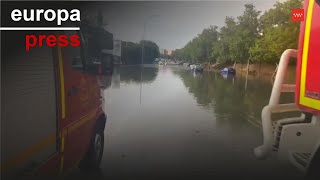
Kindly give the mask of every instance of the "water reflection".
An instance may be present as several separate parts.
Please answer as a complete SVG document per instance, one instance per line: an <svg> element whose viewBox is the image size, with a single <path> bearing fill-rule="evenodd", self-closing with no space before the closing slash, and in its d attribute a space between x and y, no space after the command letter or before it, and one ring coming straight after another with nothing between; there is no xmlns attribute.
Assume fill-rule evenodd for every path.
<svg viewBox="0 0 320 180"><path fill-rule="evenodd" d="M119 66L115 66L112 77L112 88L116 88L119 89L120 87L120 71L119 73L120 69Z"/></svg>
<svg viewBox="0 0 320 180"><path fill-rule="evenodd" d="M231 124L240 123L244 121L248 121L255 126L260 127L261 125L261 119L260 117L262 108L268 103L272 86L271 82L258 78L247 79L241 76L228 75L211 72L204 72L201 76L201 80L196 76L187 71L175 71L176 74L180 76L184 84L188 89L189 93L193 95L200 106L206 107L206 109L211 108L217 117L218 122L232 121ZM293 101L293 94L286 94L281 98L281 102L288 102Z"/></svg>
<svg viewBox="0 0 320 180"><path fill-rule="evenodd" d="M100 76L99 75L98 80L103 90L104 89L105 90L111 87L114 89L120 89L120 86L121 82L127 84L133 83L136 84L140 84L141 82L145 84L150 83L155 80L156 76L157 76L158 70L153 66L149 66L145 65L144 67L136 66L116 66L115 65L114 70L112 75L108 75Z"/></svg>
<svg viewBox="0 0 320 180"><path fill-rule="evenodd" d="M236 75L225 73L221 73L221 76L225 79L230 79L234 80L235 76Z"/></svg>
<svg viewBox="0 0 320 180"><path fill-rule="evenodd" d="M274 161L257 161L253 155L252 149L261 143L260 116L261 110L268 102L272 85L269 81L265 81L261 79L249 78L245 89L246 79L239 75L225 79L221 74L212 72L194 73L189 70L178 67L162 66L144 67L141 78L141 67L120 67L119 71L115 71L116 78L112 81L112 85L103 92L106 100L105 109L108 115L108 121L105 133L105 146L104 155L102 160L101 173L105 179L153 179L157 177L161 179L210 179L216 177L224 178L238 176L254 178L265 177L292 177L297 175L292 166ZM284 96L283 100L289 100L292 95ZM113 88L113 83L117 83L117 88Z"/></svg>
<svg viewBox="0 0 320 180"><path fill-rule="evenodd" d="M115 74L114 73L115 76L119 75L120 77L121 82L128 83L126 84L132 83L139 84L140 82L145 83L150 83L155 80L158 71L157 68L156 68L152 66L146 66L142 67L136 66L125 66L123 67L118 67ZM141 74L142 72L142 76Z"/></svg>

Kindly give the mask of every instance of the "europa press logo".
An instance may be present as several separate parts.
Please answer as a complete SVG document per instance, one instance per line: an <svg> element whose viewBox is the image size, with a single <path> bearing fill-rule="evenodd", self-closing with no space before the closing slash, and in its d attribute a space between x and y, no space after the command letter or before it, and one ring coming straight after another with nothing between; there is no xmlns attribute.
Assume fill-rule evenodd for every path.
<svg viewBox="0 0 320 180"><path fill-rule="evenodd" d="M52 22L56 21L55 27L49 26L51 27L33 27L35 26L28 27L24 26L14 27L0 27L0 31L24 31L28 32L33 31L59 31L63 32L72 30L73 31L79 31L81 27L66 27L62 26L62 23L67 21L76 22L80 22L80 10L76 9L73 9L69 11L65 9L13 9L10 14L12 22L14 22L26 24L34 22ZM41 47L45 44L50 47L58 46L63 47L69 46L76 47L80 46L80 36L76 33L71 35L63 34L59 33L59 34L55 33L49 34L51 33L41 34L30 34L28 33L25 37L25 47L27 52L34 47Z"/></svg>
<svg viewBox="0 0 320 180"><path fill-rule="evenodd" d="M291 12L292 17L292 21L295 22L299 22L304 21L304 9L292 9L292 14Z"/></svg>

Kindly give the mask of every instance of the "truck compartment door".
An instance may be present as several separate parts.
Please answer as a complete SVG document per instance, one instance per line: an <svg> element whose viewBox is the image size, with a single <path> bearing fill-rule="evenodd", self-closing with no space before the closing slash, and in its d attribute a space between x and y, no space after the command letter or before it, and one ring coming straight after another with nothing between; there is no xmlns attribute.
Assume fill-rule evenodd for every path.
<svg viewBox="0 0 320 180"><path fill-rule="evenodd" d="M52 48L45 47L35 48L28 52L23 52L3 58L1 64L2 80L1 121L1 172L22 173L27 167L40 165L57 151L57 112L55 75Z"/></svg>

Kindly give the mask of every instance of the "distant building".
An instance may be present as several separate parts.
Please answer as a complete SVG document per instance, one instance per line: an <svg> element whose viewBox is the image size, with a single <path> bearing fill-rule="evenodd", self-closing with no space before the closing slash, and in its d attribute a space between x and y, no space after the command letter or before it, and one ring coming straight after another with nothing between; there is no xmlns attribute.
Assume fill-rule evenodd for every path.
<svg viewBox="0 0 320 180"><path fill-rule="evenodd" d="M160 54L165 55L171 55L173 51L168 49L160 49Z"/></svg>
<svg viewBox="0 0 320 180"><path fill-rule="evenodd" d="M165 53L165 49L160 49L160 54L164 55Z"/></svg>
<svg viewBox="0 0 320 180"><path fill-rule="evenodd" d="M171 55L173 51L171 50L167 50L167 55Z"/></svg>
<svg viewBox="0 0 320 180"><path fill-rule="evenodd" d="M164 51L164 55L168 55L168 50L165 49Z"/></svg>

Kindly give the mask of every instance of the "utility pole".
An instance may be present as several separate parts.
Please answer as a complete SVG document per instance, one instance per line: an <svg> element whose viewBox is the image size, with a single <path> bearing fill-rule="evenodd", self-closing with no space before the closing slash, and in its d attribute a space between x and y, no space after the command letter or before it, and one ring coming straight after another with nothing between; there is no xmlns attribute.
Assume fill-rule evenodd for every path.
<svg viewBox="0 0 320 180"><path fill-rule="evenodd" d="M144 22L143 38L142 39L142 54L141 65L145 64L144 63L144 42L146 27L146 22Z"/></svg>
<svg viewBox="0 0 320 180"><path fill-rule="evenodd" d="M142 47L141 62L141 67L140 82L140 105L142 101L142 80L143 72L144 56L144 42L146 27L146 20L144 23L143 35L142 40L141 44L142 42Z"/></svg>
<svg viewBox="0 0 320 180"><path fill-rule="evenodd" d="M142 87L142 81L143 69L144 65L143 67L144 61L144 42L146 29L146 25L148 21L154 17L159 16L157 15L153 15L149 17L144 21L144 27L143 32L142 43L141 41L142 45L142 49L141 52L142 50L141 54L142 52L141 57L141 71L140 82L141 80L140 85L140 105L141 103Z"/></svg>

